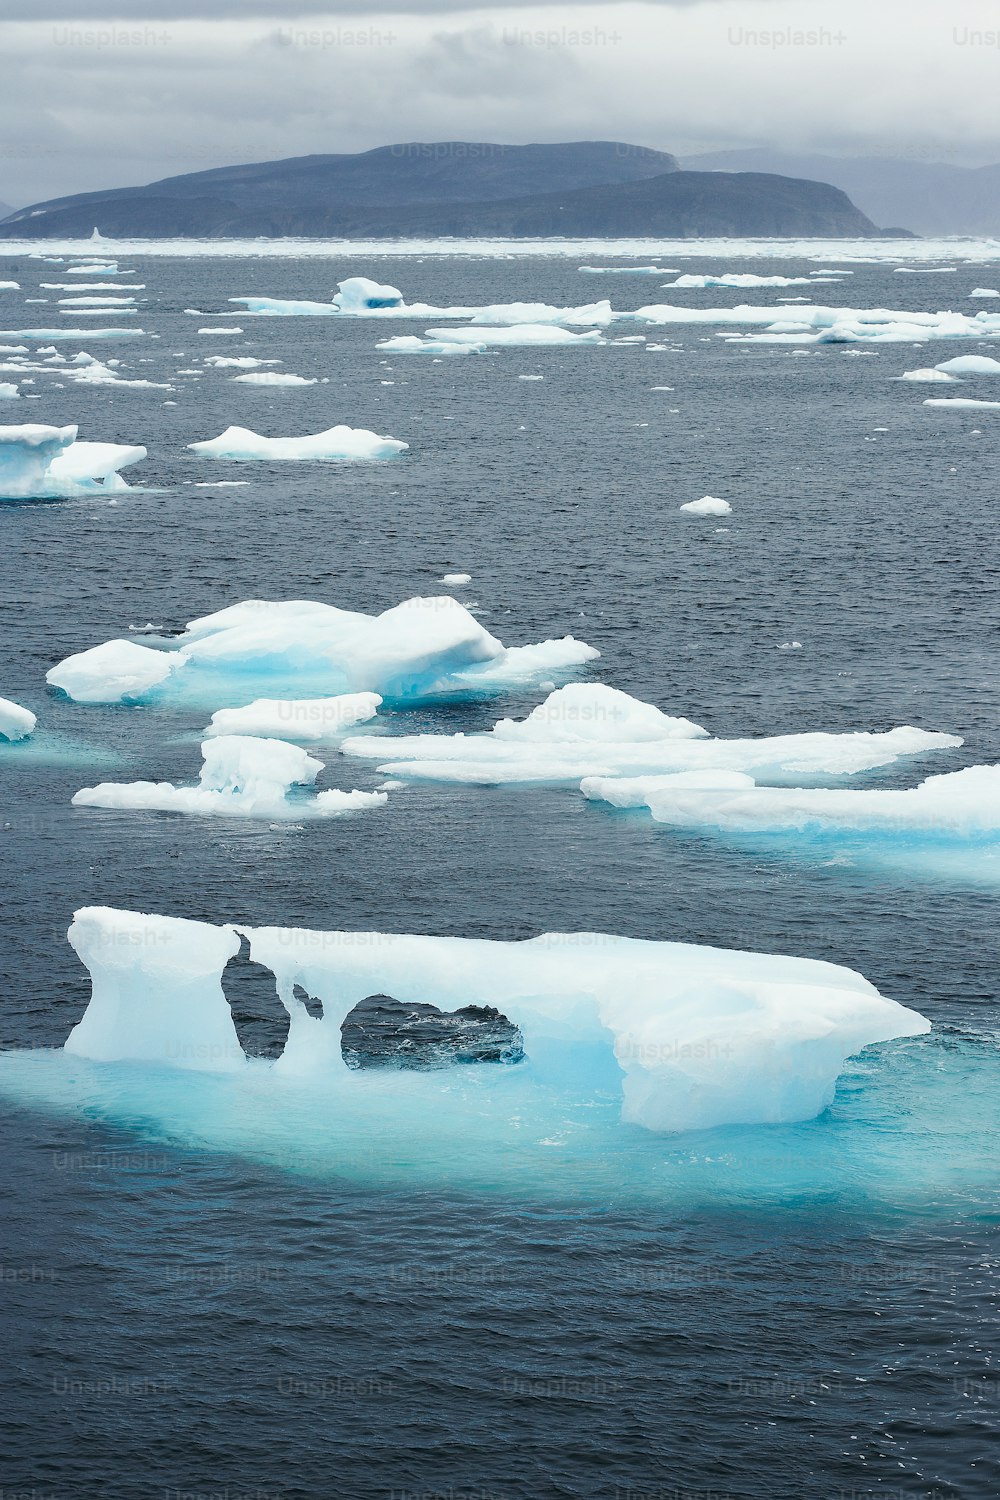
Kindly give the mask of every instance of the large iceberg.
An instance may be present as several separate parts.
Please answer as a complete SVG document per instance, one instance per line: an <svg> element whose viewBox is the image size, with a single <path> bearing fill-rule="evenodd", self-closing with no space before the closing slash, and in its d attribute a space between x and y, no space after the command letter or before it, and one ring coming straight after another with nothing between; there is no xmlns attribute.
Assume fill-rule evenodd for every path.
<svg viewBox="0 0 1000 1500"><path fill-rule="evenodd" d="M552 1079L570 1080L595 1102L610 1089L619 1095L622 1122L657 1132L808 1120L830 1106L844 1061L869 1045L928 1032L931 1024L919 1014L883 996L858 974L830 963L588 933L548 934L522 942L279 928L237 928L88 906L76 912L69 939L91 974L92 994L85 1015L70 1033L65 1050L80 1058L200 1072L253 1074L254 1110L268 1110L271 1091L287 1109L297 1087L309 1093L312 1078L334 1096L346 1086L381 1099L380 1083L364 1073L349 1073L341 1051L341 1025L356 1003L375 993L446 1008L473 1004L498 1008L520 1029L527 1061L514 1068L480 1066L480 1089L522 1072L538 1089L554 1092ZM290 1027L281 1058L267 1062L244 1058L222 986L226 964L238 951L241 935L249 940L251 961L271 969ZM428 1107L439 1108L440 1088L425 1079L416 1084ZM320 1001L322 1015L307 1007L302 994Z"/></svg>
<svg viewBox="0 0 1000 1500"><path fill-rule="evenodd" d="M302 437L272 438L259 435L243 427L231 426L215 439L191 443L187 447L202 456L229 460L308 461L334 462L380 460L394 457L408 448L408 443L367 430L338 425L323 432Z"/></svg>
<svg viewBox="0 0 1000 1500"><path fill-rule="evenodd" d="M492 785L520 783L578 785L583 777L716 771L735 771L779 781L806 776L847 775L892 764L901 758L962 745L960 737L905 726L881 733L802 733L752 739L707 738L707 731L687 719L668 717L657 708L602 684L571 684L555 691L522 722L503 720L484 734L363 735L343 741L344 753L377 761L379 772L398 777Z"/></svg>
<svg viewBox="0 0 1000 1500"><path fill-rule="evenodd" d="M170 694L222 706L241 706L279 690L284 694L322 696L369 691L397 701L450 696L474 697L547 680L599 656L594 648L570 636L533 645L505 648L452 595L410 599L374 617L313 601L246 601L193 621L179 637L146 639L156 644L114 640L69 657L48 671L47 681L78 701L110 703L144 701Z"/></svg>
<svg viewBox="0 0 1000 1500"><path fill-rule="evenodd" d="M0 697L0 740L16 741L29 737L36 727L37 719L35 714L8 699Z"/></svg>
<svg viewBox="0 0 1000 1500"><path fill-rule="evenodd" d="M645 776L619 779L596 777L584 779L581 789L589 799L605 801L617 807L647 807L656 821L683 827L707 827L732 832L765 831L866 831L996 840L1000 830L1000 765L982 765L930 777L910 789L836 789L756 786L749 776L736 784L720 784L713 787L685 785L670 777Z"/></svg>
<svg viewBox="0 0 1000 1500"><path fill-rule="evenodd" d="M330 817L379 806L388 800L385 792L327 790L311 796L294 795L294 788L312 786L324 765L298 746L274 739L240 735L226 735L206 740L202 745L203 765L197 787L179 787L167 782L104 783L78 791L72 798L73 806L172 812L202 816L237 817L273 820L293 820Z"/></svg>
<svg viewBox="0 0 1000 1500"><path fill-rule="evenodd" d="M77 441L77 425L60 428L39 424L0 427L0 500L28 498L60 498L97 492L108 493L122 491L128 487L119 470L146 457L146 448L139 446Z"/></svg>

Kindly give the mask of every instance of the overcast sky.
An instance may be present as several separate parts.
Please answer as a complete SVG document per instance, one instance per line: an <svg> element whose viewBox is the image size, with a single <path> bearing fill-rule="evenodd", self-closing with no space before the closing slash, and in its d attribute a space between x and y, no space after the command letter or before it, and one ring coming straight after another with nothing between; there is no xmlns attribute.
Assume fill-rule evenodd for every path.
<svg viewBox="0 0 1000 1500"><path fill-rule="evenodd" d="M583 139L620 139L685 154L755 145L979 164L1000 159L1000 4L990 0L899 0L895 6L860 0L666 0L528 5L502 0L486 9L470 9L458 0L399 0L391 10L372 0L0 0L0 199L16 206L74 192L131 184L212 166L319 152L355 151L407 140L492 140L513 143Z"/></svg>

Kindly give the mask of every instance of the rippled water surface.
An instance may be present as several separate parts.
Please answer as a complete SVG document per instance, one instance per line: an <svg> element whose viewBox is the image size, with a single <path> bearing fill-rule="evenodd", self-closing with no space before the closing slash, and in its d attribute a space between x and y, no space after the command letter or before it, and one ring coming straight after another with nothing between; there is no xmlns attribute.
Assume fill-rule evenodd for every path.
<svg viewBox="0 0 1000 1500"><path fill-rule="evenodd" d="M998 757L997 413L924 408L928 388L889 377L984 345L741 346L689 324L650 333L669 348L508 349L438 363L377 352L376 340L426 323L243 318L240 336L198 336L234 294L327 299L341 277L363 272L434 305L512 301L777 303L780 290L660 292L656 278L580 276L572 259L250 260L137 258L140 340L73 343L175 392L82 386L39 375L2 419L80 425L82 438L146 444L126 495L0 506L1 692L40 713L36 739L0 752L3 894L0 945L4 1093L2 1255L4 1343L0 1476L5 1493L125 1500L184 1492L298 1499L445 1495L448 1500L682 1500L932 1500L996 1495L998 1206L996 882L987 871L815 840L733 839L676 832L561 790L413 785L373 814L294 827L70 808L72 792L99 779L195 779L203 708L86 709L47 693L44 672L60 657L149 622L168 629L242 598L312 598L370 612L439 588L443 572L469 571L464 598L508 645L573 633L601 649L591 675L727 735L920 726L964 735L964 749L857 780L888 787ZM606 1100L537 1103L516 1069L378 1074L362 1107L306 1093L265 1111L194 1078L170 1091L140 1070L64 1075L60 1057L17 1053L60 1046L87 1004L87 978L64 938L73 909L94 902L211 920L511 938L584 929L804 955L847 964L936 1023L933 1033L852 1059L830 1112L808 1125L659 1138L622 1128ZM185 447L234 423L274 436L318 431L341 421L408 441L406 457L380 466L238 465L194 457ZM858 307L969 310L991 267L926 278L861 266L816 298ZM3 328L59 326L60 266L0 258ZM281 1044L277 1004L248 966L233 966L226 989L256 1052ZM208 353L253 354L330 383L288 390L243 387L201 363ZM393 717L392 728L479 729L538 700L516 695L500 704L431 707ZM321 786L374 786L375 769L328 754ZM732 501L731 518L694 521L677 506L709 493ZM1000 382L979 376L948 393L1000 400ZM694 272L777 268L691 259Z"/></svg>

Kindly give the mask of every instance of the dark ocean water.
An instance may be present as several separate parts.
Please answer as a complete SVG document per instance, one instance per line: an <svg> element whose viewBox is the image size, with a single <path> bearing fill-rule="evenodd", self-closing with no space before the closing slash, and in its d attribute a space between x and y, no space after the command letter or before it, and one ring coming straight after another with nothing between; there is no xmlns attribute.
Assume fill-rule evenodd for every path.
<svg viewBox="0 0 1000 1500"><path fill-rule="evenodd" d="M888 377L980 346L738 347L695 325L662 330L668 349L503 350L444 362L379 354L375 341L428 323L241 318L243 337L197 337L230 294L328 298L340 277L364 272L428 303L686 301L707 307L776 301L781 292L660 292L658 278L580 276L574 259L180 260L138 257L143 340L72 343L177 391L26 385L39 399L5 406L4 421L79 422L83 438L144 443L150 451L119 498L0 505L1 692L41 715L33 745L0 752L2 1046L59 1047L87 1004L87 977L64 937L74 908L96 902L206 920L514 938L584 929L804 955L846 964L937 1023L935 1033L852 1071L828 1116L800 1133L741 1132L749 1149L815 1153L872 1091L889 1090L872 1179L831 1168L809 1192L738 1179L720 1191L703 1164L734 1148L732 1131L663 1142L663 1191L641 1193L596 1162L591 1186L558 1175L525 1186L491 1163L480 1190L459 1167L463 1140L409 1181L379 1161L316 1173L208 1150L150 1120L3 1106L1 1494L122 1500L188 1492L289 1500L434 1495L453 1500L724 1500L963 1500L1000 1491L996 1333L1000 1127L996 1095L998 960L996 884L952 870L828 860L807 849L679 834L555 790L413 786L377 814L294 828L70 808L72 792L99 779L195 779L203 711L75 707L44 688L56 659L149 622L168 628L246 597L310 597L370 612L437 589L442 572L468 570L481 621L509 645L573 633L601 649L591 675L727 735L919 726L964 734L964 749L860 781L887 786L999 757L997 414L925 410L927 388ZM317 431L342 421L409 441L403 460L368 466L231 465L197 458L184 447L235 422L275 436ZM990 269L919 278L861 266L820 300L859 307L960 308ZM2 258L3 328L58 326L59 266ZM330 384L283 391L234 386L223 371L175 377L210 354L254 354ZM277 1005L248 973L233 974L229 994L262 1049L278 1037ZM488 727L499 704L420 709L404 723L444 729ZM683 270L807 273L813 265L733 261L684 262ZM727 522L693 522L676 507L707 493L733 502ZM321 785L374 786L377 773L330 757ZM499 711L520 716L539 695L513 696ZM194 487L220 477L250 480L238 490ZM988 378L960 393L997 399Z"/></svg>

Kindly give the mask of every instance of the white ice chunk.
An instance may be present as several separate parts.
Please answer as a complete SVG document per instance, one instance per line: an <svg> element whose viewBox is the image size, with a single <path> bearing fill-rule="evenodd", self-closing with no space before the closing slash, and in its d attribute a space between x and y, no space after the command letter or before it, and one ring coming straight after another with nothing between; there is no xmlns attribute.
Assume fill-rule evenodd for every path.
<svg viewBox="0 0 1000 1500"><path fill-rule="evenodd" d="M599 656L596 650L570 636L529 646L504 648L452 595L407 600L375 617L313 601L246 601L191 622L182 635L158 647L128 645L144 655L124 662L150 681L124 687L129 696L160 687L172 670L170 689L189 687L196 696L211 691L218 703L224 690L245 704L260 694L261 678L289 693L308 683L311 696L367 691L400 700L445 695L471 696L536 683ZM78 698L77 685L91 702L120 702L123 694L114 642L69 659L50 671L48 680Z"/></svg>
<svg viewBox="0 0 1000 1500"><path fill-rule="evenodd" d="M444 574L440 581L449 586L456 587L465 585L471 582L471 575L467 573L459 573L457 572Z"/></svg>
<svg viewBox="0 0 1000 1500"><path fill-rule="evenodd" d="M935 367L937 371L955 376L980 374L993 375L1000 374L1000 360L991 357L979 355L962 355L940 363Z"/></svg>
<svg viewBox="0 0 1000 1500"><path fill-rule="evenodd" d="M488 345L482 342L460 342L431 339L423 339L414 335L405 335L382 340L375 345L377 349L394 354L423 354L435 357L484 353Z"/></svg>
<svg viewBox="0 0 1000 1500"><path fill-rule="evenodd" d="M737 772L782 781L791 777L850 774L894 763L897 759L961 746L959 737L907 727L880 733L807 733L751 739L712 739L697 723L663 714L658 708L600 684L572 684L553 693L522 722L502 720L489 733L475 734L353 737L341 746L346 754L377 761L379 773L411 779L450 781L487 785L530 783L576 786L585 776L725 772Z"/></svg>
<svg viewBox="0 0 1000 1500"><path fill-rule="evenodd" d="M942 369L931 367L924 367L905 372L894 379L905 381L923 383L947 383L956 381L956 376Z"/></svg>
<svg viewBox="0 0 1000 1500"><path fill-rule="evenodd" d="M144 697L155 687L160 686L182 662L180 656L150 648L129 640L121 639L107 642L68 657L48 671L45 678L49 684L60 689L76 702L109 704L127 702Z"/></svg>
<svg viewBox="0 0 1000 1500"><path fill-rule="evenodd" d="M616 780L599 777L585 779L581 788L588 798L606 801L618 807L648 807L655 821L686 827L710 827L729 831L826 830L873 830L890 834L923 833L974 837L1000 832L1000 765L981 765L950 773L931 776L912 789L840 789L748 786L740 789L689 790L672 785L669 778L643 777Z"/></svg>
<svg viewBox="0 0 1000 1500"><path fill-rule="evenodd" d="M271 737L296 743L331 743L352 728L375 717L383 699L376 693L363 692L316 699L258 699L245 707L217 710L206 730L207 736L236 735Z"/></svg>
<svg viewBox="0 0 1000 1500"><path fill-rule="evenodd" d="M0 697L0 739L8 741L16 741L29 737L33 732L38 721L35 714L8 699Z"/></svg>
<svg viewBox="0 0 1000 1500"><path fill-rule="evenodd" d="M71 1031L64 1047L68 1053L102 1062L140 1061L198 1071L221 1072L245 1069L246 1062L222 986L222 969L241 947L235 928L173 918L155 917L98 907L77 910L68 939L91 974L92 994L82 1020Z"/></svg>
<svg viewBox="0 0 1000 1500"><path fill-rule="evenodd" d="M198 787L179 787L167 782L105 783L78 791L72 799L73 806L175 812L199 816L242 817L273 821L336 816L379 806L388 801L386 792L326 791L311 797L290 797L293 787L312 785L324 765L298 746L277 739L238 735L221 735L202 744L203 766Z"/></svg>
<svg viewBox="0 0 1000 1500"><path fill-rule="evenodd" d="M717 497L706 496L698 500L685 503L679 507L680 511L697 516L724 516L732 513L732 507L730 503Z"/></svg>
<svg viewBox="0 0 1000 1500"><path fill-rule="evenodd" d="M1000 401L993 401L968 398L926 398L922 404L929 407L944 408L955 410L978 409L995 409L1000 410Z"/></svg>
<svg viewBox="0 0 1000 1500"><path fill-rule="evenodd" d="M83 1019L70 1035L67 1050L99 1061L133 1060L205 1071L253 1071L258 1109L317 1078L331 1088L348 1075L341 1053L341 1025L356 1003L374 993L388 993L405 1003L432 1002L445 1009L471 1004L495 1006L520 1028L527 1058L526 1071L543 1091L556 1078L554 1098L564 1098L567 1075L577 1078L582 1102L610 1087L620 1092L622 1121L658 1132L813 1119L833 1101L837 1078L848 1057L875 1043L928 1032L928 1020L882 995L859 974L831 963L589 933L547 934L522 942L279 928L245 929L252 961L271 970L290 1025L283 1055L265 1069L241 1056L222 986L223 970L239 947L235 928L98 908L77 912L70 939L91 973L93 994ZM502 1088L510 1069L482 1070L479 1088ZM296 996L296 985L322 1001L323 1015L313 1016ZM379 1089L379 1081L360 1073L351 1076L355 1091Z"/></svg>
<svg viewBox="0 0 1000 1500"><path fill-rule="evenodd" d="M471 344L504 347L512 346L563 347L582 345L603 345L606 341L597 329L577 334L557 325L524 323L505 327L491 327L483 326L455 328L433 328L426 331L429 339L446 343Z"/></svg>
<svg viewBox="0 0 1000 1500"><path fill-rule="evenodd" d="M241 374L233 377L234 383L265 387L295 387L310 386L318 383L317 378L309 378L290 373L268 372L257 372Z"/></svg>
<svg viewBox="0 0 1000 1500"><path fill-rule="evenodd" d="M77 441L78 428L74 425L60 428L38 424L0 427L0 498L57 498L98 492L115 492L128 488L118 470L145 458L146 448L135 446Z"/></svg>
<svg viewBox="0 0 1000 1500"><path fill-rule="evenodd" d="M203 456L230 460L311 461L363 461L391 458L408 448L409 444L393 438L380 436L369 430L338 425L319 433L301 437L273 438L259 435L244 427L230 426L218 438L189 444L190 449Z"/></svg>
<svg viewBox="0 0 1000 1500"><path fill-rule="evenodd" d="M19 389L17 383L5 382L0 382L0 400L15 399L19 399Z"/></svg>

